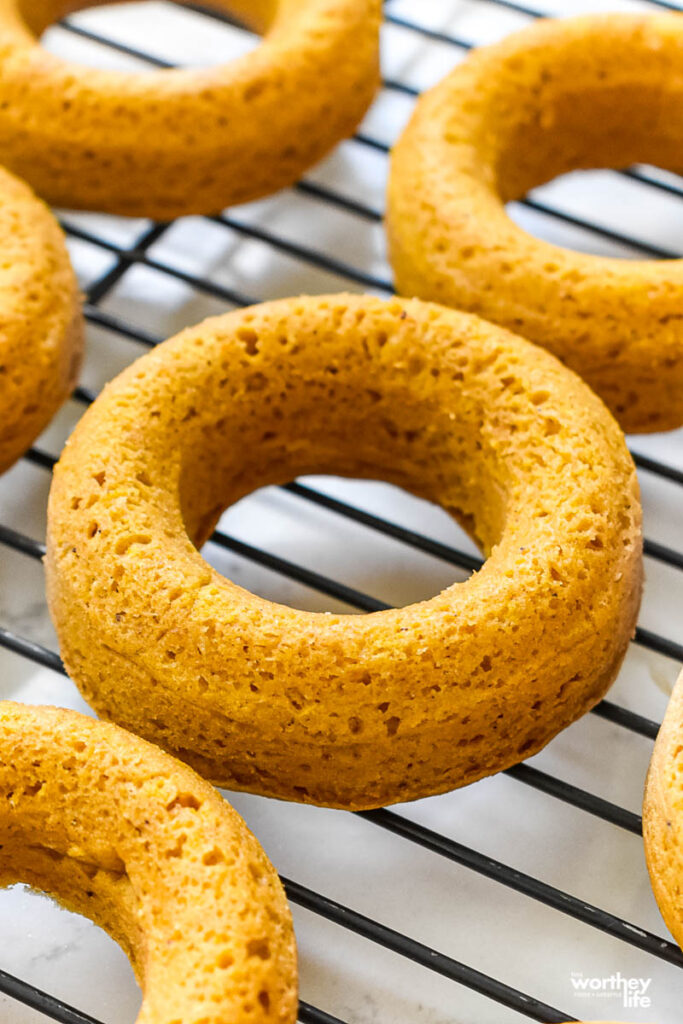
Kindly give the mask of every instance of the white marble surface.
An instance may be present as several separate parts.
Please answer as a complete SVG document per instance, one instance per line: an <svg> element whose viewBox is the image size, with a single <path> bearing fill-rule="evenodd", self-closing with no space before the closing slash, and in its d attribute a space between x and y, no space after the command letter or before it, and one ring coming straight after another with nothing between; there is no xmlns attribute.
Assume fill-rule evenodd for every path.
<svg viewBox="0 0 683 1024"><path fill-rule="evenodd" d="M236 793L234 800L282 873L576 1016L674 1024L680 1020L681 973L675 968L347 814L282 804ZM639 839L506 777L495 777L456 793L402 807L400 813L659 934L667 935L649 888ZM354 1024L511 1024L521 1016L295 907L303 998ZM274 490L259 492L226 513L225 525L233 534L396 604L435 594L458 575L447 565ZM92 925L19 888L0 893L0 965L110 1024L131 1024L140 996L120 950ZM263 298L355 286L221 227L192 218L177 223L151 250L158 259ZM638 812L651 743L590 715L569 729L533 761L542 769ZM83 12L74 21L172 60L196 64L227 59L254 41L161 1ZM301 195L287 192L236 211L239 217L388 278L382 229ZM683 204L603 173L575 176L543 189L557 205L681 252ZM102 305L162 337L226 306L156 271L135 266ZM56 643L45 607L41 565L4 548L0 550L0 624L53 647ZM526 22L525 16L479 0L390 0L389 9L476 42L491 41ZM467 543L442 512L380 484L321 479L318 484L371 510L446 540ZM434 82L461 57L457 49L388 25L383 36L385 74L422 88ZM348 141L307 177L381 208L386 171L383 155ZM632 646L612 698L646 715L661 718L678 667L673 661ZM0 521L42 539L49 475L23 461L0 480ZM0 649L0 697L86 709L70 681ZM649 559L641 624L681 640L683 574ZM276 600L315 610L342 606L228 553L208 549L207 556L239 583ZM642 473L647 535L683 549L680 487ZM602 977L617 973L651 979L651 1010L622 1010L617 999L581 1000L572 992L571 972ZM83 383L95 390L141 352L140 347L104 331L91 329ZM411 98L384 90L366 119L365 132L390 142L412 109ZM54 51L82 62L126 68L140 64L54 28L46 41ZM518 208L512 213L538 234L581 249L632 254ZM683 432L633 440L638 449L683 467ZM130 245L145 223L67 215L119 243ZM73 257L84 285L112 263L112 257L91 244L73 243ZM647 8L647 3L539 0L537 6L552 13ZM39 442L56 455L82 410L70 402ZM45 1018L0 996L0 1019L8 1024L28 1024Z"/></svg>

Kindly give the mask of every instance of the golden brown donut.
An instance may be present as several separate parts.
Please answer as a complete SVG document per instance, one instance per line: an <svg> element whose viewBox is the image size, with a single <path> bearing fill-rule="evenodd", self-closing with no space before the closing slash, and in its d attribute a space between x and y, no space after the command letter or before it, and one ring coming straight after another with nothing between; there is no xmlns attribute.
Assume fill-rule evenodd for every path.
<svg viewBox="0 0 683 1024"><path fill-rule="evenodd" d="M273 1024L294 1024L297 1011L296 951L290 914L280 881L261 847L234 810L203 780L161 751L118 728L69 711L0 702L0 886L23 882L51 895L68 908L85 915L109 932L129 956L145 996L136 1024Z"/></svg>
<svg viewBox="0 0 683 1024"><path fill-rule="evenodd" d="M242 19L250 28L267 33L261 47L228 65L203 69L124 73L81 67L52 56L37 41L45 27L74 10L100 5L104 0L0 0L0 159L28 181L54 205L165 219L193 213L215 213L225 206L261 197L291 183L357 126L378 86L378 44L380 0L216 0L208 5Z"/></svg>
<svg viewBox="0 0 683 1024"><path fill-rule="evenodd" d="M0 376L0 472L6 470L30 445L72 390L79 370L83 343L83 329L78 288L61 231L53 216L24 183L0 167Z"/></svg>
<svg viewBox="0 0 683 1024"><path fill-rule="evenodd" d="M665 922L678 944L683 948L683 741L683 672L675 687L655 745L647 780L643 821L646 857L654 894Z"/></svg>
<svg viewBox="0 0 683 1024"><path fill-rule="evenodd" d="M578 168L621 167L641 161L683 172L683 18L679 15L646 16L616 14L539 22L496 45L476 51L421 99L391 159L387 222L392 260L399 292L467 309L505 326L548 348L592 385L628 432L664 430L683 425L683 261L625 261L569 251L530 236L509 218L504 205L558 175Z"/></svg>
<svg viewBox="0 0 683 1024"><path fill-rule="evenodd" d="M278 301L230 313L185 331L132 365L104 390L73 433L55 472L49 503L47 574L49 604L68 671L96 710L173 751L216 783L284 798L356 809L425 796L468 783L528 757L601 698L617 672L634 627L641 589L640 504L635 471L621 432L603 405L580 380L545 351L475 317L420 302L339 295ZM426 602L363 616L310 613L271 603L236 586L209 566L198 552L225 507L261 486L319 472L387 480L441 505L467 527L489 557L484 569Z"/></svg>

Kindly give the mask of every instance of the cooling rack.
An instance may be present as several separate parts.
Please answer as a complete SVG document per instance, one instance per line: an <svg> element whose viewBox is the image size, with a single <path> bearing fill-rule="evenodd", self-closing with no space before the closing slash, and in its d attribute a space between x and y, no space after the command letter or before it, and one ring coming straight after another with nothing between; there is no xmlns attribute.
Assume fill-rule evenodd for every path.
<svg viewBox="0 0 683 1024"><path fill-rule="evenodd" d="M682 433L632 439L645 507L647 587L638 631L611 696L530 762L452 794L401 807L353 815L231 794L231 800L258 835L283 876L295 918L301 957L301 1023L334 1024L556 1021L604 1018L672 1024L680 1019L683 955L667 934L654 905L643 862L639 808L645 771L670 688L683 659L679 625L683 608ZM0 697L85 708L63 670L45 608L41 565L49 472L69 431L106 380L143 352L183 326L235 306L280 295L348 289L386 295L392 291L380 227L387 153L421 89L438 80L472 45L492 41L540 16L602 10L680 9L666 2L540 2L535 6L501 0L386 0L383 90L357 134L290 191L219 215L161 224L60 211L85 295L90 347L81 386L38 443L0 482ZM228 511L203 553L215 566L242 585L276 600L316 610L370 611L427 597L479 567L477 550L442 512L381 483L312 478L259 492ZM0 1011L9 1024L53 1019L68 1024L124 1024L134 1019L139 997L123 954L93 926L18 888L0 894ZM683 180L654 168L638 167L617 172L591 172L549 184L510 208L526 229L563 245L626 258L681 257ZM255 44L249 33L201 5L158 3L83 11L48 32L47 46L73 59L111 67L139 68L230 59ZM652 1007L622 1008L617 978L645 980Z"/></svg>

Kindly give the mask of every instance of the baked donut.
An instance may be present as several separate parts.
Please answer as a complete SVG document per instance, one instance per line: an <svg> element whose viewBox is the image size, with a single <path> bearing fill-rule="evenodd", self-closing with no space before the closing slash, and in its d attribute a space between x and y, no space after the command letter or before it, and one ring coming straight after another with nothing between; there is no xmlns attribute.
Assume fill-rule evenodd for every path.
<svg viewBox="0 0 683 1024"><path fill-rule="evenodd" d="M69 711L4 702L0 704L0 886L24 882L55 897L63 905L90 918L113 936L129 957L145 994L137 1024L220 1024L293 1023L297 1017L297 977L295 944L290 914L280 881L260 846L236 812L203 780L161 751L118 728Z"/></svg>
<svg viewBox="0 0 683 1024"><path fill-rule="evenodd" d="M634 628L641 587L640 502L634 467L616 423L587 387L548 353L475 317L418 301L341 295L276 301L227 314L191 328L137 361L106 388L76 428L56 469L49 502L47 581L49 604L68 671L95 710L173 751L214 782L278 797L347 808L367 808L459 787L528 757L599 700L614 678ZM199 552L225 507L261 486L319 472L387 480L441 505L465 525L489 558L481 572L421 604L365 615L310 613L272 603L235 585L205 563Z"/></svg>
<svg viewBox="0 0 683 1024"><path fill-rule="evenodd" d="M661 728L656 741L648 775L645 797L643 823L646 857L654 894L665 922L676 941L683 949L683 897L681 883L683 876L683 820L681 795L683 791L683 672L675 687Z"/></svg>
<svg viewBox="0 0 683 1024"><path fill-rule="evenodd" d="M262 197L292 183L356 127L378 87L378 43L381 0L215 0L209 5L242 19L250 28L267 33L262 45L244 57L226 65L201 69L126 73L97 70L68 63L45 51L36 40L46 27L69 12L106 2L99 0L0 0L0 159L54 205L165 219L190 214L215 213L226 206Z"/></svg>
<svg viewBox="0 0 683 1024"><path fill-rule="evenodd" d="M683 262L612 259L570 251L532 237L510 220L504 205L558 175L580 168L621 167L641 161L683 172L683 80L678 72L683 61L683 16L647 16L612 14L539 22L496 45L476 51L422 98L392 154L387 219L391 258L399 291L473 311L546 347L580 374L603 399L627 432L643 432L675 428L683 425Z"/></svg>
<svg viewBox="0 0 683 1024"><path fill-rule="evenodd" d="M72 390L80 365L83 341L83 329L78 289L61 231L52 215L23 182L0 168L0 380L0 473L5 470L28 448Z"/></svg>

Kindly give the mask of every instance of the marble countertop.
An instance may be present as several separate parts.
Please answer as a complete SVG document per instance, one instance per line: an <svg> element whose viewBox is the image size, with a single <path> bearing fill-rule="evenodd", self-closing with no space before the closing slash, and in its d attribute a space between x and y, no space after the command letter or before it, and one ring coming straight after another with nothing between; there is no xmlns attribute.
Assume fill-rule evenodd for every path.
<svg viewBox="0 0 683 1024"><path fill-rule="evenodd" d="M233 794L231 798L282 873L406 935L578 1017L678 1024L683 986L679 969L353 815ZM639 837L504 776L497 776L457 792L398 808L400 814L666 938L667 934L650 890ZM352 1024L515 1024L519 1014L295 906L303 998ZM226 511L223 525L235 536L397 605L431 596L460 577L453 567L281 492L266 488ZM0 966L109 1024L131 1024L140 996L121 950L93 925L18 887L0 893ZM156 260L263 298L361 287L258 241L199 218L186 218L167 230L150 251ZM532 762L536 767L638 813L652 742L590 714L560 735ZM224 60L253 46L254 38L160 1L119 5L74 15L73 23L181 64ZM234 211L239 220L335 256L382 278L389 278L381 227L292 190ZM573 174L538 191L561 209L681 252L683 203L608 173ZM226 308L225 304L173 277L136 262L103 302L103 308L162 337ZM56 642L45 605L41 564L4 547L0 553L0 624L56 650ZM482 0L389 0L388 10L479 44L526 24L526 16ZM470 544L443 512L383 484L319 478L317 487L449 543ZM392 25L383 34L385 76L422 88L434 83L462 56L462 50ZM387 159L373 148L349 140L306 177L381 210ZM661 719L679 665L667 658L632 644L611 699L648 717ZM0 479L0 521L38 539L44 536L49 473L25 459ZM87 709L68 679L0 649L0 698ZM230 553L206 548L208 560L241 585L283 603L316 610L348 608ZM683 574L649 558L641 625L681 641ZM647 536L682 550L681 489L651 474L641 473ZM82 384L96 390L141 352L139 345L92 326ZM618 998L577 996L571 977L608 977L615 974L650 979L651 1010L623 1009ZM518 206L510 212L531 232L575 248L633 257L633 251ZM140 62L57 27L45 39L53 51L85 63L124 68L141 67ZM385 88L365 120L364 133L390 143L412 110L412 97ZM68 213L64 217L118 244L132 245L147 223ZM102 247L72 240L71 253L84 287L112 265L114 257ZM633 441L633 448L683 468L683 431ZM552 13L648 9L647 3L538 0L536 7ZM56 455L83 409L70 401L38 443ZM46 1018L0 995L0 1019L8 1024L31 1024Z"/></svg>

